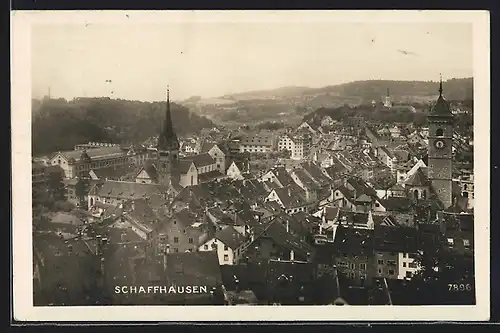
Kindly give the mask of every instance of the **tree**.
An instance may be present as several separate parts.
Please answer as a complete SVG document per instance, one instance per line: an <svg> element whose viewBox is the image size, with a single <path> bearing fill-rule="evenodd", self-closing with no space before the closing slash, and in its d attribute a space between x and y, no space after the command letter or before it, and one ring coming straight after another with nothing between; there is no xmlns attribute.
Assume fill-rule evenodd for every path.
<svg viewBox="0 0 500 333"><path fill-rule="evenodd" d="M62 173L58 172L49 172L47 179L47 185L49 192L49 194L54 201L61 201L65 200L65 188L63 182Z"/></svg>
<svg viewBox="0 0 500 333"><path fill-rule="evenodd" d="M88 192L88 187L89 189L90 184L89 180L86 178L80 177L77 182L75 186L75 194L78 199L79 199L79 203L80 207L84 207L85 205L85 196Z"/></svg>

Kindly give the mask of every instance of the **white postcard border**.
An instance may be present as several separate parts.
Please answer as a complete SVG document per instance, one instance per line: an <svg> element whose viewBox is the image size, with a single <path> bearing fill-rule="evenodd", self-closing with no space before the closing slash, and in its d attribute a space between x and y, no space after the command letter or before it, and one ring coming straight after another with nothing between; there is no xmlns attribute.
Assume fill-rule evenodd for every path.
<svg viewBox="0 0 500 333"><path fill-rule="evenodd" d="M128 11L16 11L11 14L12 113L12 165L13 301L14 319L22 321L176 321L182 322L201 321L365 321L376 320L393 321L467 321L488 320L490 313L490 93L490 34L489 13L485 11L205 11ZM356 306L352 307L312 306L196 306L191 310L181 306L33 307L33 287L31 203L31 27L35 24L80 24L84 23L103 24L153 24L169 22L201 21L205 22L238 21L256 22L275 21L319 22L333 20L339 22L399 22L403 23L432 22L469 22L473 24L474 63L475 199L475 258L477 305L473 306Z"/></svg>

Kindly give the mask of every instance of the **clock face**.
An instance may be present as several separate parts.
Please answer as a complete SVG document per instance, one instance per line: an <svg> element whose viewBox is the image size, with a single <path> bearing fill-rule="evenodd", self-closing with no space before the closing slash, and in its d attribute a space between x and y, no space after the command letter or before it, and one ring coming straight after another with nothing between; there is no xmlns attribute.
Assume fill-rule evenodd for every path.
<svg viewBox="0 0 500 333"><path fill-rule="evenodd" d="M437 140L435 143L435 147L439 149L443 148L445 145L444 141L440 140Z"/></svg>

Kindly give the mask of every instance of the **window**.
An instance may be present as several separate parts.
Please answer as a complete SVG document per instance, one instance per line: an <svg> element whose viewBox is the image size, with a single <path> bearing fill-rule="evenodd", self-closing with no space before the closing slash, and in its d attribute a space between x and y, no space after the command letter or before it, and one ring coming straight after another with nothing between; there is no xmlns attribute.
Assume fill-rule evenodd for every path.
<svg viewBox="0 0 500 333"><path fill-rule="evenodd" d="M174 243L179 243L179 238L178 237L174 237Z"/></svg>
<svg viewBox="0 0 500 333"><path fill-rule="evenodd" d="M350 273L350 277L351 279L355 279L355 273Z"/></svg>
<svg viewBox="0 0 500 333"><path fill-rule="evenodd" d="M470 247L470 240L468 239L464 239L463 241L464 247Z"/></svg>
<svg viewBox="0 0 500 333"><path fill-rule="evenodd" d="M177 248L175 248L173 249L175 253L178 253L179 251L179 249Z"/></svg>
<svg viewBox="0 0 500 333"><path fill-rule="evenodd" d="M384 260L380 259L379 258L378 263L379 265L383 265L384 264Z"/></svg>
<svg viewBox="0 0 500 333"><path fill-rule="evenodd" d="M454 239L452 238L448 238L447 240L448 246L453 246L454 244Z"/></svg>
<svg viewBox="0 0 500 333"><path fill-rule="evenodd" d="M208 248L209 248L207 244L204 245L204 250L208 250Z"/></svg>
<svg viewBox="0 0 500 333"><path fill-rule="evenodd" d="M229 261L229 255L225 254L224 257L224 261Z"/></svg>
<svg viewBox="0 0 500 333"><path fill-rule="evenodd" d="M229 249L227 245L224 245L224 251L228 251Z"/></svg>
<svg viewBox="0 0 500 333"><path fill-rule="evenodd" d="M360 265L360 269L362 270L366 270L366 264L365 263L361 263Z"/></svg>
<svg viewBox="0 0 500 333"><path fill-rule="evenodd" d="M388 275L394 275L395 273L396 272L392 269L389 269L388 273L390 274Z"/></svg>
<svg viewBox="0 0 500 333"><path fill-rule="evenodd" d="M355 269L355 264L353 263L350 264L350 269Z"/></svg>
<svg viewBox="0 0 500 333"><path fill-rule="evenodd" d="M412 272L408 272L410 271L406 272L406 278L412 278Z"/></svg>
<svg viewBox="0 0 500 333"><path fill-rule="evenodd" d="M406 267L407 266L406 262L403 262L403 267Z"/></svg>
<svg viewBox="0 0 500 333"><path fill-rule="evenodd" d="M439 128L436 130L436 136L443 136L443 129Z"/></svg>
<svg viewBox="0 0 500 333"><path fill-rule="evenodd" d="M190 237L188 240L189 244L193 244L194 242L193 238Z"/></svg>
<svg viewBox="0 0 500 333"><path fill-rule="evenodd" d="M176 220L175 221L174 219L173 224L176 224Z"/></svg>
<svg viewBox="0 0 500 333"><path fill-rule="evenodd" d="M396 261L394 260L387 260L387 264L390 266L396 266Z"/></svg>
<svg viewBox="0 0 500 333"><path fill-rule="evenodd" d="M380 267L378 270L378 274L382 274L382 270Z"/></svg>
<svg viewBox="0 0 500 333"><path fill-rule="evenodd" d="M403 258L407 258L408 256L408 254L407 253L403 253Z"/></svg>

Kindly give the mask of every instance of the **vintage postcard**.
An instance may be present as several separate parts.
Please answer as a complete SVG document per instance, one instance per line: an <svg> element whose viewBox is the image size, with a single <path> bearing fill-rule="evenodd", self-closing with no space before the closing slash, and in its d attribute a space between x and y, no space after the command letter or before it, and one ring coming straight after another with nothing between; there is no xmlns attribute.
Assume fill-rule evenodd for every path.
<svg viewBox="0 0 500 333"><path fill-rule="evenodd" d="M490 223L489 192L490 74L489 13L484 11L132 11L27 12L12 12L13 306L16 321L404 321L477 321L489 319L489 227Z"/></svg>

